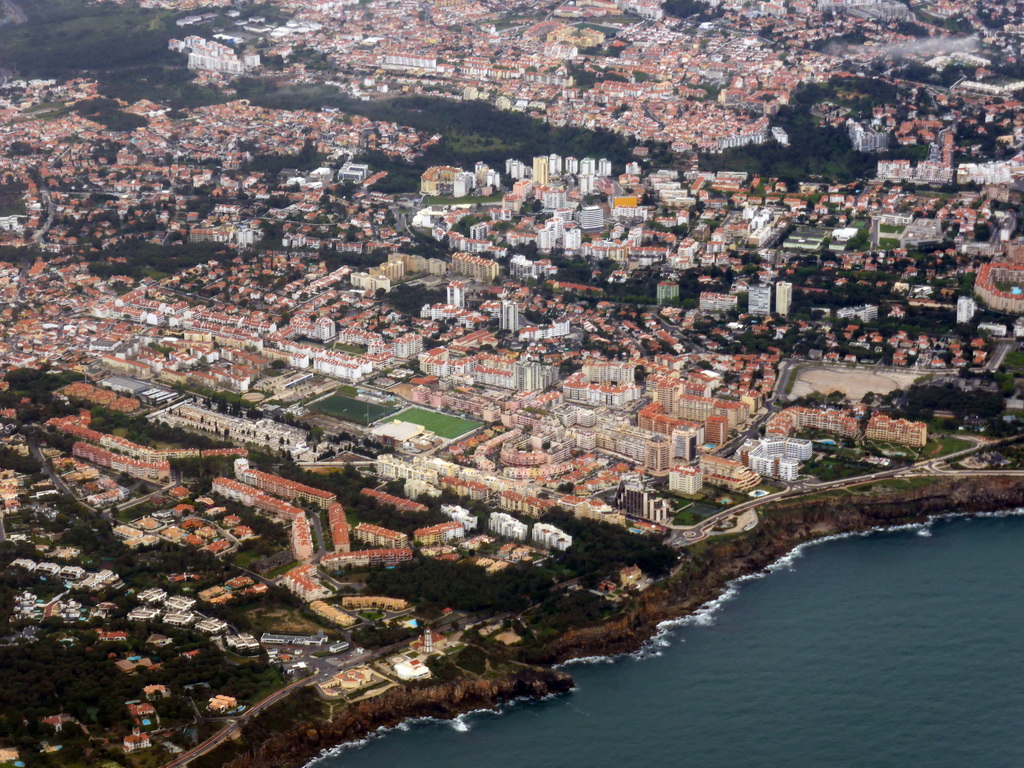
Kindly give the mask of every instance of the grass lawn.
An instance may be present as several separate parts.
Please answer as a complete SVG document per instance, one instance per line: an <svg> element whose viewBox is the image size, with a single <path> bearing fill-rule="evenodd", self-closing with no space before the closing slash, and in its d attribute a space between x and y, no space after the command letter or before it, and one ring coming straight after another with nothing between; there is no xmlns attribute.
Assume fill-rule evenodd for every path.
<svg viewBox="0 0 1024 768"><path fill-rule="evenodd" d="M334 344L334 348L337 349L354 354L365 354L367 350L366 346L338 342ZM352 394L355 394L354 390Z"/></svg>
<svg viewBox="0 0 1024 768"><path fill-rule="evenodd" d="M396 412L399 408L392 406L385 406L363 401L336 392L330 396L311 405L311 408L326 414L357 423L362 425L366 425Z"/></svg>
<svg viewBox="0 0 1024 768"><path fill-rule="evenodd" d="M1009 371L1015 371L1017 372L1024 371L1024 352L1015 350L1007 353L1002 364Z"/></svg>
<svg viewBox="0 0 1024 768"><path fill-rule="evenodd" d="M899 492L932 486L937 480L933 477L921 476L923 477L892 478L849 489L852 495L871 494L881 492Z"/></svg>
<svg viewBox="0 0 1024 768"><path fill-rule="evenodd" d="M879 232L885 234L896 234L898 235L904 233L905 227L897 225L879 225Z"/></svg>
<svg viewBox="0 0 1024 768"><path fill-rule="evenodd" d="M394 418L403 421L420 425L443 439L453 439L481 426L480 422L474 421L414 407L397 414Z"/></svg>
<svg viewBox="0 0 1024 768"><path fill-rule="evenodd" d="M265 574L264 574L267 579L275 579L283 575L295 567L300 563L296 560L273 569Z"/></svg>
<svg viewBox="0 0 1024 768"><path fill-rule="evenodd" d="M890 238L879 238L878 244L880 248L888 250L895 249L900 247L900 242L898 239Z"/></svg>
<svg viewBox="0 0 1024 768"><path fill-rule="evenodd" d="M919 456L922 459L929 459L947 455L971 448L973 444L971 442L959 437L951 435L933 435L926 445L921 450Z"/></svg>
<svg viewBox="0 0 1024 768"><path fill-rule="evenodd" d="M305 634L315 634L324 627L301 614L297 609L282 607L274 607L270 608L256 608L247 612L247 616L257 633L268 632Z"/></svg>

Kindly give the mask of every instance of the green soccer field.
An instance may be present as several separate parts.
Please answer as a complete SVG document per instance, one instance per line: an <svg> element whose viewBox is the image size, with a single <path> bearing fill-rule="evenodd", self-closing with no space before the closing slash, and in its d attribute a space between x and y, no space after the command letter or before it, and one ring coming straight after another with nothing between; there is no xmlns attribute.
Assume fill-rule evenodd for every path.
<svg viewBox="0 0 1024 768"><path fill-rule="evenodd" d="M470 420L413 407L402 412L393 417L395 419L420 425L441 438L448 439L453 439L481 426L480 422Z"/></svg>
<svg viewBox="0 0 1024 768"><path fill-rule="evenodd" d="M363 425L367 425L395 412L398 408L391 406L384 406L359 400L339 394L334 394L309 406L314 410Z"/></svg>

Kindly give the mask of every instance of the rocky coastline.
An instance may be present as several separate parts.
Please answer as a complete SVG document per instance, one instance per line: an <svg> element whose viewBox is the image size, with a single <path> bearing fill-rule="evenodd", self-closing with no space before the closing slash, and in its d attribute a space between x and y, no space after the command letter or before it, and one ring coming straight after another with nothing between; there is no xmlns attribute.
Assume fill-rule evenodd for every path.
<svg viewBox="0 0 1024 768"><path fill-rule="evenodd" d="M688 554L671 578L648 589L628 612L598 626L569 631L540 649L522 655L525 665L497 680L465 680L394 690L347 708L329 722L313 722L290 728L229 762L226 768L296 768L333 746L362 739L378 729L393 727L411 718L451 719L471 711L494 707L516 699L534 699L570 691L573 686L571 675L555 666L576 658L627 653L639 649L658 629L660 623L689 615L718 596L736 579L760 571L798 546L828 536L923 522L938 515L994 512L1024 506L1024 476L967 476L938 478L925 487L900 492L777 502L766 510L759 525L750 532L719 541L711 540Z"/></svg>
<svg viewBox="0 0 1024 768"><path fill-rule="evenodd" d="M329 722L312 722L296 726L273 736L258 748L239 756L226 765L230 768L279 768L303 765L326 749L365 738L376 730L394 727L408 720L424 718L451 719L472 711L491 708L519 699L536 699L569 692L574 685L571 676L563 671L551 668L525 666L493 681L478 679L392 689L379 696L361 701L349 707Z"/></svg>

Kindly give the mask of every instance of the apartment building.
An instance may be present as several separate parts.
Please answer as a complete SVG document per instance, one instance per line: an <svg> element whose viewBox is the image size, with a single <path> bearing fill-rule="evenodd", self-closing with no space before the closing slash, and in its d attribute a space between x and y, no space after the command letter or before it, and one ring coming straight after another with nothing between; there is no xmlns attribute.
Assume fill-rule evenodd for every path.
<svg viewBox="0 0 1024 768"><path fill-rule="evenodd" d="M361 523L353 529L353 536L357 541L361 541L373 546L396 548L404 547L408 544L409 538L407 534L367 523Z"/></svg>
<svg viewBox="0 0 1024 768"><path fill-rule="evenodd" d="M413 536L415 542L423 546L434 546L464 538L465 530L458 522L453 521L416 529Z"/></svg>
<svg viewBox="0 0 1024 768"><path fill-rule="evenodd" d="M732 491L743 492L751 490L761 483L760 476L740 462L711 455L705 455L700 458L700 469L703 474L703 482L707 484L722 487Z"/></svg>
<svg viewBox="0 0 1024 768"><path fill-rule="evenodd" d="M324 508L328 507L337 500L335 494L281 477L260 471L250 467L248 460L243 458L235 461L234 465L235 475L237 479L265 492L290 500L298 500Z"/></svg>
<svg viewBox="0 0 1024 768"><path fill-rule="evenodd" d="M928 434L927 425L922 422L914 422L902 419L894 419L883 413L876 413L869 420L866 426L865 437L870 440L900 444L919 448L924 446L928 440Z"/></svg>
<svg viewBox="0 0 1024 768"><path fill-rule="evenodd" d="M572 545L572 537L553 525L541 522L534 525L531 536L533 543L542 548L564 551Z"/></svg>
<svg viewBox="0 0 1024 768"><path fill-rule="evenodd" d="M489 517L488 522L488 529L496 535L502 537L520 541L525 541L527 537L529 526L508 514L501 512L492 512Z"/></svg>
<svg viewBox="0 0 1024 768"><path fill-rule="evenodd" d="M699 467L684 465L679 465L672 468L669 473L669 489L674 492L686 495L690 495L698 493L703 488L703 474Z"/></svg>
<svg viewBox="0 0 1024 768"><path fill-rule="evenodd" d="M453 253L451 270L453 274L465 275L470 278L479 282L489 283L494 281L500 273L500 267L495 261L466 252Z"/></svg>

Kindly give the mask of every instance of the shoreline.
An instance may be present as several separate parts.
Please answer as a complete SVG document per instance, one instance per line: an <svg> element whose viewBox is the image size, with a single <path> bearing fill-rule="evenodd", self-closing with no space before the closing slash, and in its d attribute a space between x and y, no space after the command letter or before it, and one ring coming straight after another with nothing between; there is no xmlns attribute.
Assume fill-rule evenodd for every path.
<svg viewBox="0 0 1024 768"><path fill-rule="evenodd" d="M330 721L304 723L273 735L257 750L233 756L225 768L301 768L361 741L418 720L452 721L473 711L496 711L515 702L538 700L570 692L575 684L566 667L582 663L612 662L617 656L644 652L660 636L686 621L696 621L715 612L745 581L766 576L781 562L793 559L802 547L831 540L913 527L925 530L934 520L982 516L1006 516L1024 505L1024 477L979 477L942 478L926 488L864 497L781 502L768 508L755 529L696 547L672 576L646 590L633 608L603 624L567 632L555 642L538 649L529 649L516 660L529 665L496 680L462 680L405 689L352 705Z"/></svg>

